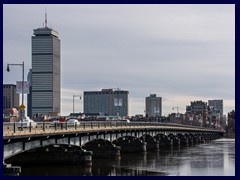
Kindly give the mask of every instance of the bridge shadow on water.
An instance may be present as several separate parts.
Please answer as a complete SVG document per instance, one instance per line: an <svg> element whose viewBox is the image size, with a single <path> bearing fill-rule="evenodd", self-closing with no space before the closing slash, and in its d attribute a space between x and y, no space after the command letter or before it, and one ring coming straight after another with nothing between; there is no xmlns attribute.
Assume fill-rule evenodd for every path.
<svg viewBox="0 0 240 180"><path fill-rule="evenodd" d="M22 165L22 171L21 176L164 176L169 175L164 172L158 170L156 164L159 163L163 166L166 164L171 164L173 160L169 160L171 156L179 156L184 149L188 148L188 146L173 146L169 147L162 148L158 151L154 151L154 150L146 152L130 153L121 153L121 159L92 159L92 166L78 165L80 164L72 165L42 165L36 166Z"/></svg>

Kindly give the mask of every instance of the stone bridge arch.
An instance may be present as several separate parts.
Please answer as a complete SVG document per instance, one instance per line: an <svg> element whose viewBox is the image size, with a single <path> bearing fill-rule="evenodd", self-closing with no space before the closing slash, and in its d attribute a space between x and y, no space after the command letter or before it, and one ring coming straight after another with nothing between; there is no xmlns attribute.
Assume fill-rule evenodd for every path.
<svg viewBox="0 0 240 180"><path fill-rule="evenodd" d="M113 144L117 145L115 146L120 146L121 148L121 152L146 152L147 149L146 148L147 143L142 141L141 139L140 141L140 138L133 136L125 136L121 137L113 141Z"/></svg>
<svg viewBox="0 0 240 180"><path fill-rule="evenodd" d="M147 150L159 150L159 141L158 141L152 136L148 134L145 134L141 136L140 139L141 141L142 139L142 141L147 143Z"/></svg>
<svg viewBox="0 0 240 180"><path fill-rule="evenodd" d="M120 157L120 148L121 147L117 146L107 139L104 139L100 138L98 139L94 139L86 143L82 146L82 148L87 150L88 151L92 151L93 153L93 158L108 158L113 159L111 158L119 159Z"/></svg>
<svg viewBox="0 0 240 180"><path fill-rule="evenodd" d="M63 144L54 144L50 145L45 145L28 150L25 150L18 153L13 156L9 157L5 159L5 163L11 163L9 164L15 163L19 165L24 164L24 165L29 164L27 165L38 164L66 164L87 163L91 163L91 159L92 153L88 151L83 150L80 146L71 145Z"/></svg>
<svg viewBox="0 0 240 180"><path fill-rule="evenodd" d="M154 137L158 142L159 140L159 146L162 147L169 146L173 145L173 140L172 142L171 138L169 138L167 134L160 133L160 134L155 135Z"/></svg>

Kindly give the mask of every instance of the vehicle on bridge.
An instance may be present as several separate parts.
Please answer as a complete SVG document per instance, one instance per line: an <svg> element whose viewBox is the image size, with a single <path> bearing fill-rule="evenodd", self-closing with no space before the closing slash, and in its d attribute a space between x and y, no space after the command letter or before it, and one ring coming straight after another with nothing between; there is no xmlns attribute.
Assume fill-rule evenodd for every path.
<svg viewBox="0 0 240 180"><path fill-rule="evenodd" d="M69 119L67 122L67 126L76 126L74 125L79 126L80 126L80 122L76 119Z"/></svg>
<svg viewBox="0 0 240 180"><path fill-rule="evenodd" d="M130 123L130 120L128 119L119 119L121 120L116 120L116 122L119 122ZM113 122L114 122L114 121L113 120Z"/></svg>
<svg viewBox="0 0 240 180"><path fill-rule="evenodd" d="M33 120L28 117L25 118L17 122L17 127L20 128L29 128L31 126L33 128L35 128L37 125L37 123L33 121Z"/></svg>
<svg viewBox="0 0 240 180"><path fill-rule="evenodd" d="M54 124L59 125L60 123L60 121L58 120L54 120L50 122L49 127L54 127L56 125Z"/></svg>

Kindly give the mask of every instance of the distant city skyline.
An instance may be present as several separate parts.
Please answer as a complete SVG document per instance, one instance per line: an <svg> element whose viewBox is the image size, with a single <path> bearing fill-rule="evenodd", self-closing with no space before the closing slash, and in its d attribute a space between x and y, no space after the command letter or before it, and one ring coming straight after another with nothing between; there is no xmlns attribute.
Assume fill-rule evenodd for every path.
<svg viewBox="0 0 240 180"><path fill-rule="evenodd" d="M48 19L48 26L58 31L61 42L61 115L68 115L72 112L73 94L79 94L83 96L83 91L97 91L110 88L118 88L129 91L129 115L144 114L145 108L145 97L154 94L162 98L162 115L177 112L171 108L178 106L180 113L184 113L191 101L201 100L205 102L216 99L223 99L224 114L235 109L235 4L169 5L165 4L149 5L102 5L59 5L49 4L45 5L9 4L3 4L3 84L14 84L21 79L21 69L15 68L10 72L6 71L7 63L18 63L24 61L25 65L25 80L27 80L27 74L31 66L31 37L35 28L43 27L45 15L45 7L47 7ZM75 112L83 111L83 104L82 100L75 100Z"/></svg>

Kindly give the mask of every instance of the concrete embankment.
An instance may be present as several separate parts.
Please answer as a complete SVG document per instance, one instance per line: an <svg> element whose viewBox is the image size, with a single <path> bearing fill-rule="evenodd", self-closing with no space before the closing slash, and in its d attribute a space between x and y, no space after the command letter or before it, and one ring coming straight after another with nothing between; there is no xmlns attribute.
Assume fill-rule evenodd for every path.
<svg viewBox="0 0 240 180"><path fill-rule="evenodd" d="M231 138L235 139L235 133L226 133L225 135L224 133L224 138Z"/></svg>

